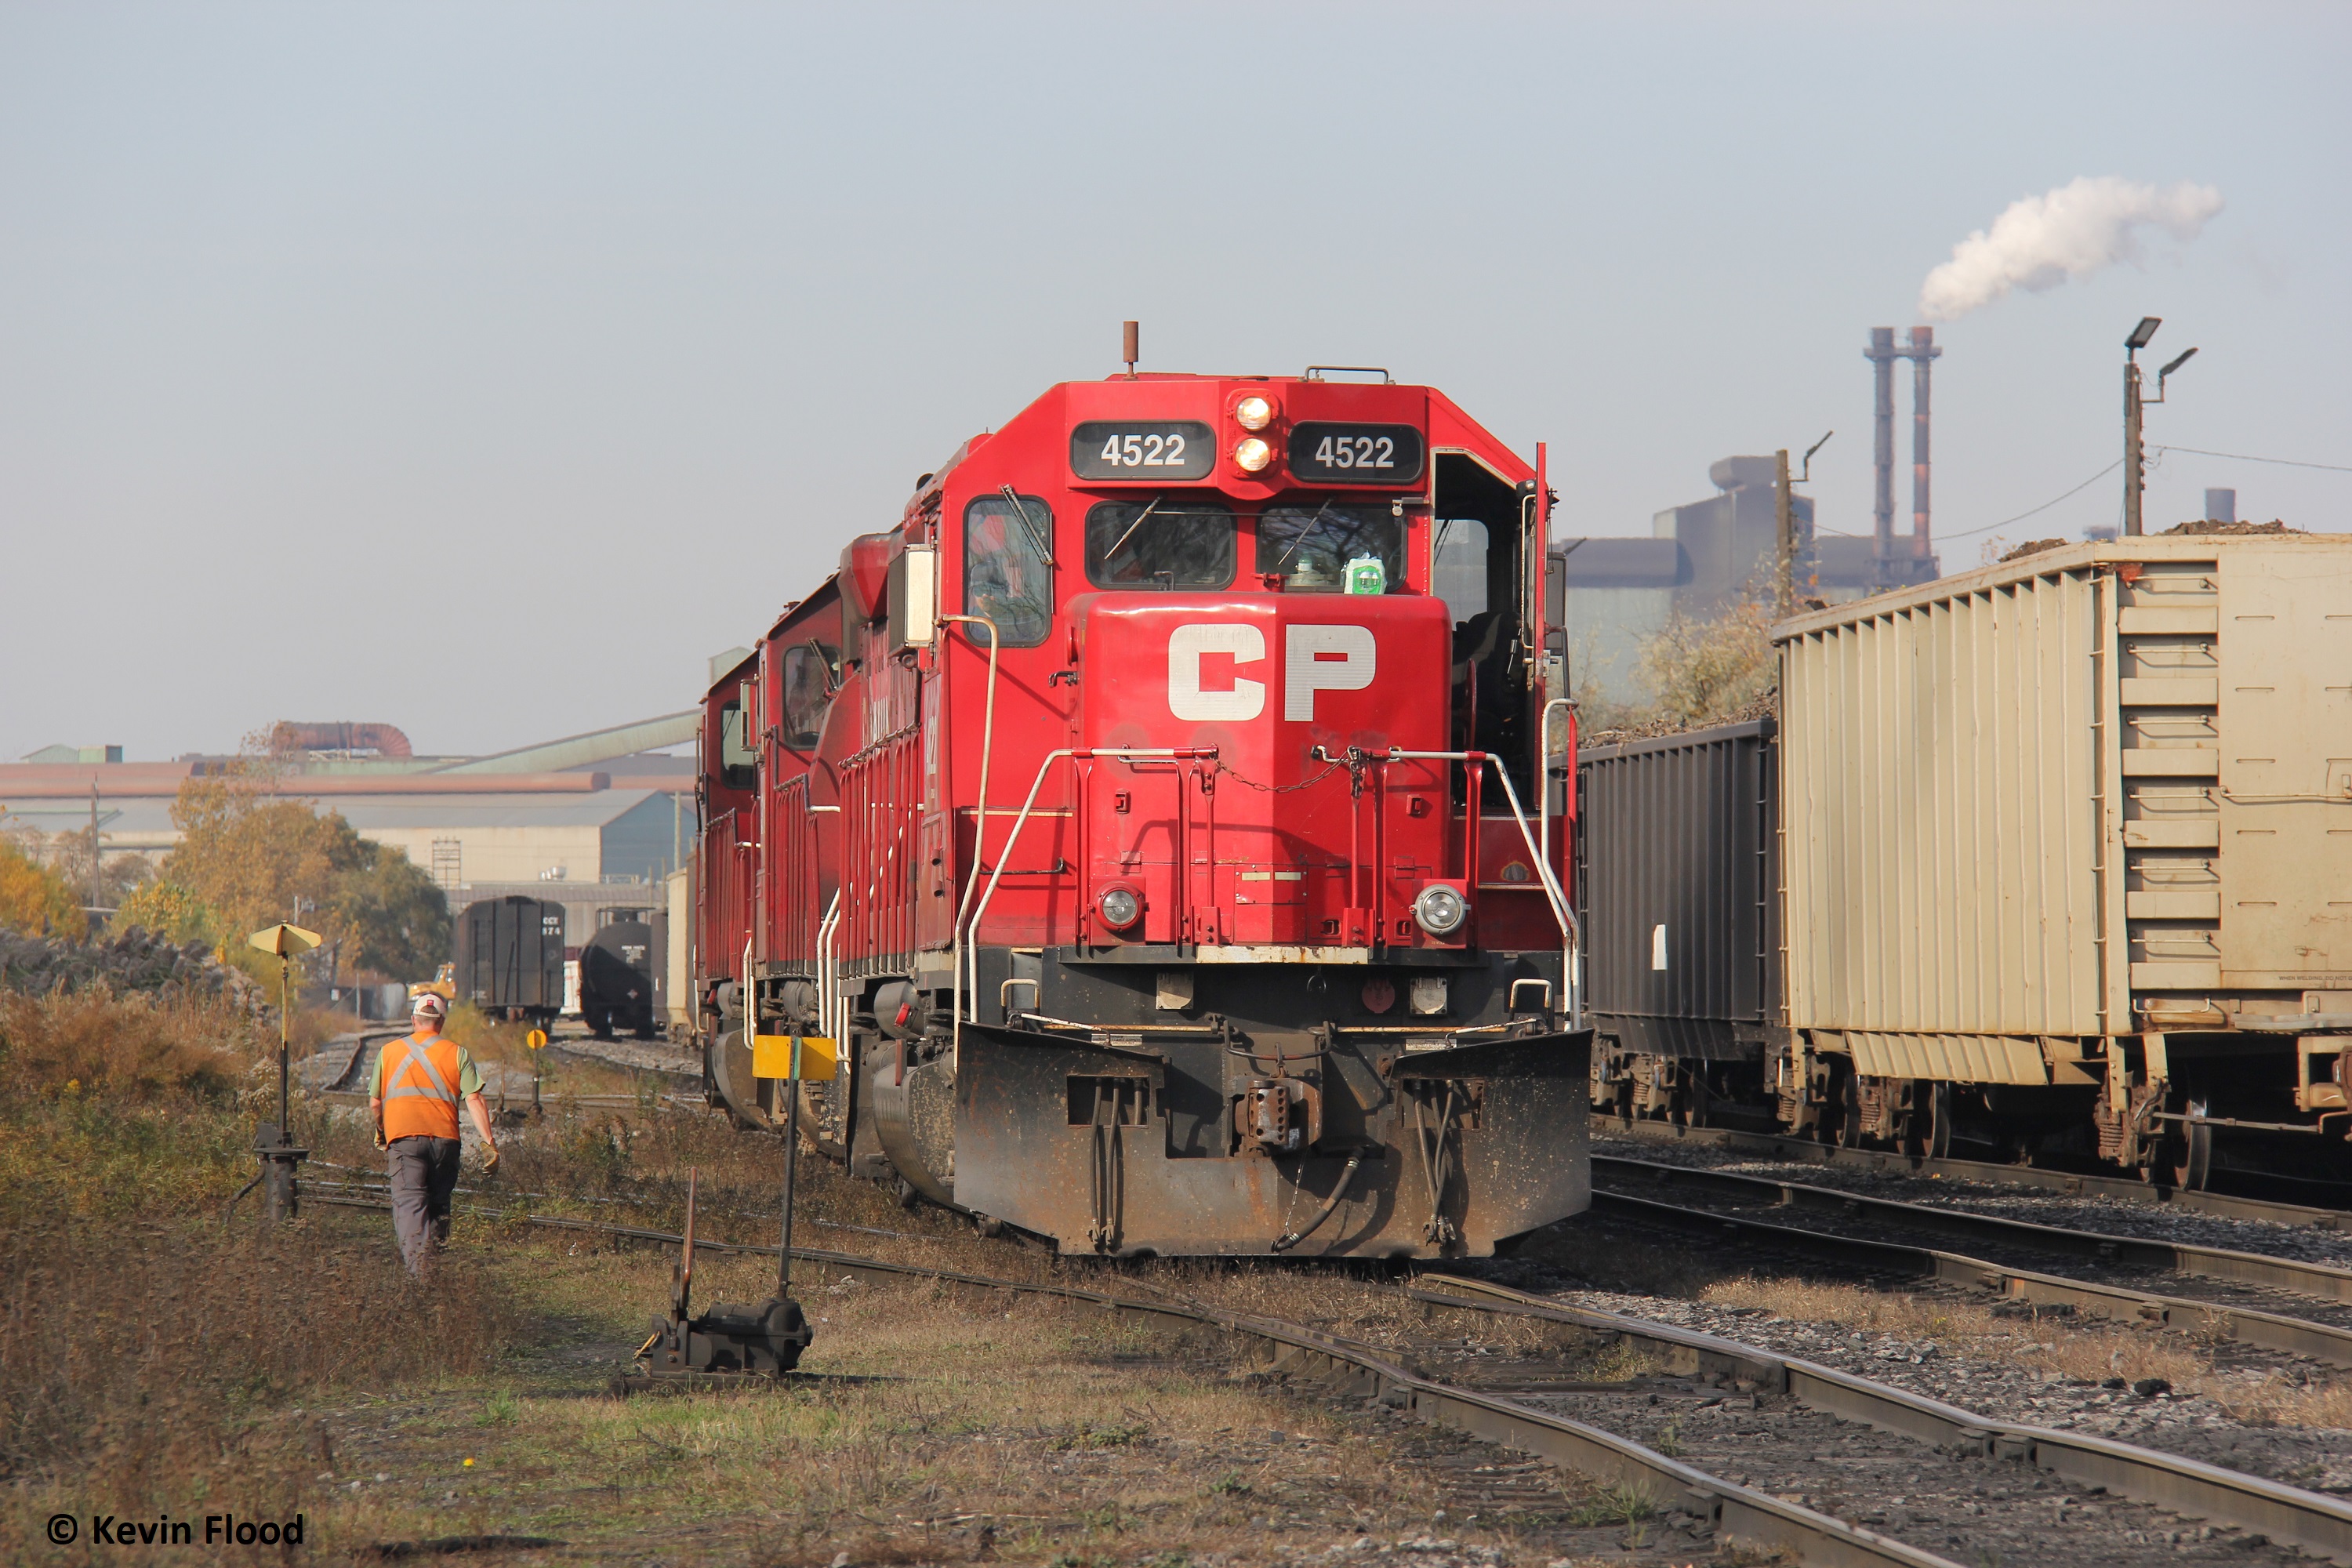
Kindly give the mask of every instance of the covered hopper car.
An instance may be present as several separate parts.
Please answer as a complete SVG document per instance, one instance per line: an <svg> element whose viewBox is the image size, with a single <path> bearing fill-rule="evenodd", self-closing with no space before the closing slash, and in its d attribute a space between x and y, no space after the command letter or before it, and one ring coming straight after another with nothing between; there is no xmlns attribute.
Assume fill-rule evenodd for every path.
<svg viewBox="0 0 2352 1568"><path fill-rule="evenodd" d="M2308 1175L2352 1175L2352 536L2184 534L2073 545L1780 624L1779 720L1591 749L1581 757L1580 896L1590 930L1595 1102L1612 1115L1750 1126L1937 1154L1958 1143L2011 1158L2090 1161L2193 1187L2230 1163Z"/></svg>
<svg viewBox="0 0 2352 1568"><path fill-rule="evenodd" d="M779 1120L789 1041L803 1040L804 1128L849 1168L978 1216L1103 1255L1473 1256L1585 1207L1588 1044L1575 992L1577 933L1566 880L1573 739L1549 560L1542 447L1526 463L1432 387L1305 376L1129 375L1058 386L919 479L894 527L857 538L706 695L694 929L695 1003L711 1094L746 1124Z"/></svg>

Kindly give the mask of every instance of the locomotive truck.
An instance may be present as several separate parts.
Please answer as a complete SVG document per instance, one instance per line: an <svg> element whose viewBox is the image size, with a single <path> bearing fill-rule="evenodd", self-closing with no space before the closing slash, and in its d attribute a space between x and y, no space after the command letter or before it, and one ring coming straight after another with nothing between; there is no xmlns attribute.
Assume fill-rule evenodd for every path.
<svg viewBox="0 0 2352 1568"><path fill-rule="evenodd" d="M1585 1207L1589 1034L1576 994L1578 930L1567 883L1574 755L1542 447L1525 462L1435 389L1314 369L1296 377L1133 374L1058 385L919 479L894 527L854 539L704 699L693 986L711 1095L744 1123L778 1124L796 1040L803 1127L827 1155L919 1198L1104 1256L1266 1253L1363 1258L1473 1256Z"/></svg>

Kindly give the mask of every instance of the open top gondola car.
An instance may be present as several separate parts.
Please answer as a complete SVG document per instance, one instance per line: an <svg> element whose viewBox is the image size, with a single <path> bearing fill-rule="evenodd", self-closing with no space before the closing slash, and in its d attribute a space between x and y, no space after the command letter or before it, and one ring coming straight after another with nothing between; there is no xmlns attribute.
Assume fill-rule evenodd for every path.
<svg viewBox="0 0 2352 1568"><path fill-rule="evenodd" d="M896 528L863 537L707 697L697 890L697 991L713 1091L745 1122L773 1122L782 1039L838 1041L839 1069L803 1089L819 1144L856 1171L1075 1249L1125 1255L1269 1252L1385 1258L1475 1254L1586 1206L1585 1087L1590 1043L1574 999L1576 930L1564 883L1573 730L1545 565L1549 489L1531 468L1430 387L1306 377L1128 376L1059 386L920 479Z"/></svg>

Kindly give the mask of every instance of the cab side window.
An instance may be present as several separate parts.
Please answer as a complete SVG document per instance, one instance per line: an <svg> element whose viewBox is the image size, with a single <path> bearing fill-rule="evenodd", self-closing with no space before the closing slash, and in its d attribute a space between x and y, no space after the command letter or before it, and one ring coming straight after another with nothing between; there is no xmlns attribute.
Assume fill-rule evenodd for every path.
<svg viewBox="0 0 2352 1568"><path fill-rule="evenodd" d="M1054 609L1051 550L1054 522L1050 510L1040 497L992 494L973 499L964 511L964 599L967 614L988 616L999 629L1004 647L1035 647L1045 640L1050 629ZM969 628L984 647L988 632L985 626Z"/></svg>
<svg viewBox="0 0 2352 1568"><path fill-rule="evenodd" d="M815 745L837 681L837 663L832 651L812 640L784 651L783 661L784 744L803 751Z"/></svg>
<svg viewBox="0 0 2352 1568"><path fill-rule="evenodd" d="M720 710L720 759L722 781L730 788L741 790L754 787L757 782L757 755L754 737L746 733L744 700L739 696L737 700L727 702ZM743 689L748 694L748 682Z"/></svg>

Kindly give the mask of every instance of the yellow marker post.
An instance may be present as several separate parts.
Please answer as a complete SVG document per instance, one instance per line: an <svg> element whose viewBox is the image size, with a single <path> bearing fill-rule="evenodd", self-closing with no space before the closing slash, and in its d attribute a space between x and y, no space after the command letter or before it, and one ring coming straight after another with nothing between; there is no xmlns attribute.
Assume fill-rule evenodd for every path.
<svg viewBox="0 0 2352 1568"><path fill-rule="evenodd" d="M525 1045L531 1051L534 1076L533 1116L543 1115L541 1101L541 1075L540 1053L548 1043L548 1037L544 1029L533 1028L526 1035Z"/></svg>
<svg viewBox="0 0 2352 1568"><path fill-rule="evenodd" d="M323 939L317 933L286 922L252 933L247 942L253 949L280 957L281 966L280 1120L276 1126L257 1129L256 1151L261 1160L265 1215L281 1221L294 1216L297 1204L296 1168L307 1151L293 1147L290 1133L290 958L318 947Z"/></svg>

